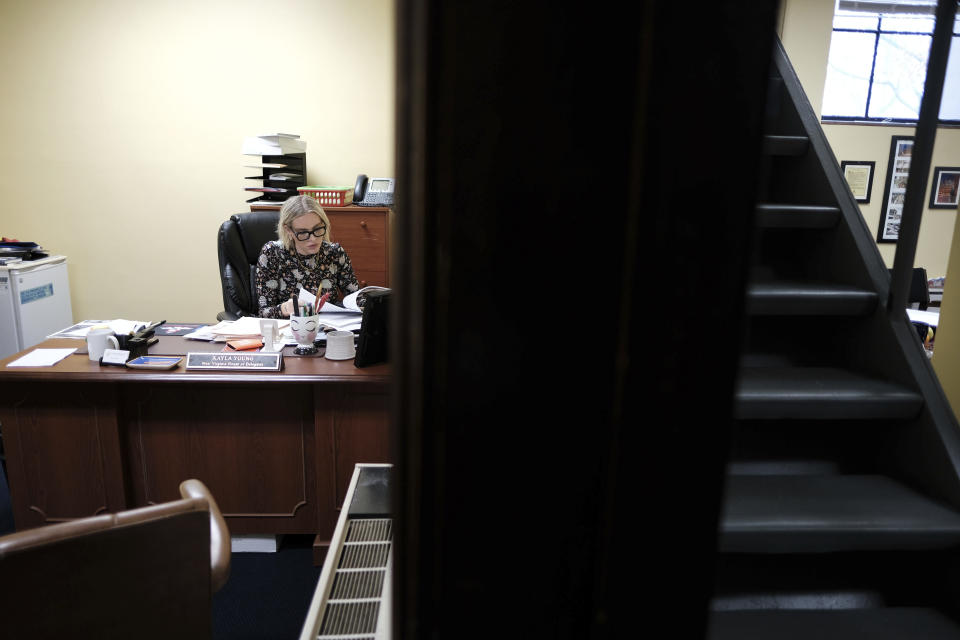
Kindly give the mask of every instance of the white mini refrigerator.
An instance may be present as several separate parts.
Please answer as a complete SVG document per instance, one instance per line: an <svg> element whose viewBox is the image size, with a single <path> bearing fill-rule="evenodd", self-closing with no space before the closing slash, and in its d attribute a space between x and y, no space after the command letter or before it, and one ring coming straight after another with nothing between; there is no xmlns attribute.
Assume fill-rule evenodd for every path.
<svg viewBox="0 0 960 640"><path fill-rule="evenodd" d="M73 324L66 256L51 256L46 258L18 263L0 267L0 359L42 342L47 336Z"/></svg>

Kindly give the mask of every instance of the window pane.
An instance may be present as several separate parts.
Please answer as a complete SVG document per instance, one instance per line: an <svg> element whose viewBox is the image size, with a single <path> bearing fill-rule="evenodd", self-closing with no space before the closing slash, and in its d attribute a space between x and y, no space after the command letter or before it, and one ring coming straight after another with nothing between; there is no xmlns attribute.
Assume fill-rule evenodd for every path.
<svg viewBox="0 0 960 640"><path fill-rule="evenodd" d="M884 17L881 21L881 31L905 31L932 34L935 21L933 17L927 16L918 16L903 15L892 17Z"/></svg>
<svg viewBox="0 0 960 640"><path fill-rule="evenodd" d="M841 12L839 10L834 17L833 28L838 29L856 29L877 30L878 18L877 14L851 13Z"/></svg>
<svg viewBox="0 0 960 640"><path fill-rule="evenodd" d="M828 66L823 99L822 116L864 116L872 61L875 36L871 34L844 32L833 32L828 59Z"/></svg>
<svg viewBox="0 0 960 640"><path fill-rule="evenodd" d="M914 119L918 117L920 101L922 95L931 36L898 35L882 34L878 42L873 87L868 113L869 117L884 118L903 118Z"/></svg>
<svg viewBox="0 0 960 640"><path fill-rule="evenodd" d="M945 120L960 120L960 37L953 37L951 44L946 73L939 117Z"/></svg>

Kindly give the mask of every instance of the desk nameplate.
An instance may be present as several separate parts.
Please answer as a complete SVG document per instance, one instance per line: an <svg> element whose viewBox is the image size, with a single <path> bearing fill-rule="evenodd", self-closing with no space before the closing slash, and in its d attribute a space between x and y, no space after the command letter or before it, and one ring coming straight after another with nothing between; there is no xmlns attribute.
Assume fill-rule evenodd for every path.
<svg viewBox="0 0 960 640"><path fill-rule="evenodd" d="M239 353L217 352L188 352L186 370L230 370L253 371L278 371L282 369L283 362L281 353Z"/></svg>

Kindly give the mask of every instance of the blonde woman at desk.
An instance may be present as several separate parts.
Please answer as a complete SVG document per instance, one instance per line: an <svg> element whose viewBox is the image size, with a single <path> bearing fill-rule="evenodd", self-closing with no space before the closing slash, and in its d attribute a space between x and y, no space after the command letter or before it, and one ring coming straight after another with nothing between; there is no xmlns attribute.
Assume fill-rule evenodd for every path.
<svg viewBox="0 0 960 640"><path fill-rule="evenodd" d="M277 228L278 240L267 242L261 250L255 273L255 285L260 316L270 318L290 317L294 310L291 296L297 297L300 288L318 296L330 292L329 302L340 305L342 297L358 290L359 286L349 257L341 245L329 242L330 222L316 199L299 194L286 200L281 209Z"/></svg>

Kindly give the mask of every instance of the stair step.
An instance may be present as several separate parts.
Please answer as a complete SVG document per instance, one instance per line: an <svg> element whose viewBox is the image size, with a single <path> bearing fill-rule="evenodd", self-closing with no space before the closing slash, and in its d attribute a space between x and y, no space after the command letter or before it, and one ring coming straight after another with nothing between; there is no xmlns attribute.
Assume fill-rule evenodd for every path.
<svg viewBox="0 0 960 640"><path fill-rule="evenodd" d="M883 475L776 475L772 476L728 476L720 532L720 547L724 552L767 553L811 553L879 549L941 549L960 542L960 514Z"/></svg>
<svg viewBox="0 0 960 640"><path fill-rule="evenodd" d="M809 138L804 135L765 135L763 152L767 155L776 156L801 156L805 154L809 145Z"/></svg>
<svg viewBox="0 0 960 640"><path fill-rule="evenodd" d="M738 475L771 476L769 475L813 475L836 474L841 473L837 461L827 460L732 460L727 464L726 471L727 476Z"/></svg>
<svg viewBox="0 0 960 640"><path fill-rule="evenodd" d="M735 416L742 419L903 419L916 417L924 401L918 393L893 383L875 379L841 369L822 367L744 367L740 369L736 398Z"/></svg>
<svg viewBox="0 0 960 640"><path fill-rule="evenodd" d="M960 640L960 625L935 609L915 607L896 607L889 608L838 610L782 610L713 612L709 618L708 640L855 640L859 639L882 640L902 640L912 638L928 640Z"/></svg>
<svg viewBox="0 0 960 640"><path fill-rule="evenodd" d="M786 281L775 281L771 282L754 282L749 285L747 293L747 312L754 315L811 315L856 316L867 315L874 310L878 301L878 296L876 292L852 286L829 283Z"/></svg>
<svg viewBox="0 0 960 640"><path fill-rule="evenodd" d="M834 206L783 204L762 203L757 205L756 209L758 226L762 228L829 229L835 227L839 220L840 212L839 208Z"/></svg>

